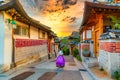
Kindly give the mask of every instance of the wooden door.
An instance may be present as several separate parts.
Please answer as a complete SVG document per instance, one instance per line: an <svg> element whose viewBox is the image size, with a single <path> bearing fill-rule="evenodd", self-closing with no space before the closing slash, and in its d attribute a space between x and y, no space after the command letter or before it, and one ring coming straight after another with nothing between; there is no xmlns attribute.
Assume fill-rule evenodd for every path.
<svg viewBox="0 0 120 80"><path fill-rule="evenodd" d="M95 51L94 49L95 53L95 57L98 57L99 51L99 30L98 30L96 31L95 32L95 41L94 45L95 47L94 46Z"/></svg>

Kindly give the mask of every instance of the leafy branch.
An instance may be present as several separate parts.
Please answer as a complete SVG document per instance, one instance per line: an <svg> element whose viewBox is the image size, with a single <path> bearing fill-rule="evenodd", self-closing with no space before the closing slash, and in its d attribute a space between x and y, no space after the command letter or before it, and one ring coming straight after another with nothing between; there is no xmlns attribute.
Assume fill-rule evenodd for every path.
<svg viewBox="0 0 120 80"><path fill-rule="evenodd" d="M112 25L114 29L120 29L120 19L114 16L111 15L107 16L112 20L112 24L114 25Z"/></svg>

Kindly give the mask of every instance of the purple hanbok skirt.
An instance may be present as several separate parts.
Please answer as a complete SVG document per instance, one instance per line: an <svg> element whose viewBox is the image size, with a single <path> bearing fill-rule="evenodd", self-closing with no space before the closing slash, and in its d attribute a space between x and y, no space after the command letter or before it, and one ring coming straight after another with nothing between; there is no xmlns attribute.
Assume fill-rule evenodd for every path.
<svg viewBox="0 0 120 80"><path fill-rule="evenodd" d="M63 56L61 55L59 55L56 60L56 67L64 67L65 65L65 60Z"/></svg>

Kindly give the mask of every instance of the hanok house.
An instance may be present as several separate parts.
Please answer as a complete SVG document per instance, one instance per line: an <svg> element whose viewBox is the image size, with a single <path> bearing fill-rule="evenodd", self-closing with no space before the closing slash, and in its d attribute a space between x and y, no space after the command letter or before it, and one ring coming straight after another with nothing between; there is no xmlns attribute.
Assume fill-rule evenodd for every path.
<svg viewBox="0 0 120 80"><path fill-rule="evenodd" d="M31 63L37 61L45 60L51 57L51 54L49 53L53 53L54 45L53 46L54 41L53 36L54 38L54 34L49 27L46 26L31 18L27 15L20 3L19 0L11 0L11 1L7 3L0 6L0 72L2 72L10 69L11 68L25 65L26 64Z"/></svg>
<svg viewBox="0 0 120 80"><path fill-rule="evenodd" d="M80 50L81 48L81 52L82 54L82 49L87 48L89 48L91 52L91 57L95 57L98 58L99 63L100 67L102 67L112 76L115 70L116 71L120 65L120 39L115 37L115 36L116 35L112 36L109 34L113 32L108 32L108 30L112 29L112 19L108 16L114 16L118 18L120 18L120 7L118 6L113 6L102 4L89 2L85 2L84 13L82 24L80 28L81 43ZM105 35L107 36L104 36Z"/></svg>

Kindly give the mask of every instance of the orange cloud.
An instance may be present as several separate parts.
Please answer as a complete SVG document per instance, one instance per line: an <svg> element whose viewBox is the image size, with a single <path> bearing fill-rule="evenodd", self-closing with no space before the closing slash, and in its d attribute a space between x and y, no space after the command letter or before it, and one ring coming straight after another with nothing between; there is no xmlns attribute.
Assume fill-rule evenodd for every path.
<svg viewBox="0 0 120 80"><path fill-rule="evenodd" d="M83 9L84 5L83 2L80 1L80 0L34 0L36 4L36 7L33 11L32 9L27 12L29 13L31 12L30 16L31 14L31 18L32 17L40 21L40 23L41 23L50 27L51 27L52 30L59 36L67 36L71 34L73 30L74 31L77 30L80 26L81 21L82 19L83 13ZM27 4L23 1L25 0L22 0L24 4ZM75 1L76 1L78 2L76 3ZM31 6L30 4L29 6ZM24 7L26 7L25 5ZM26 9L27 11L27 8Z"/></svg>

